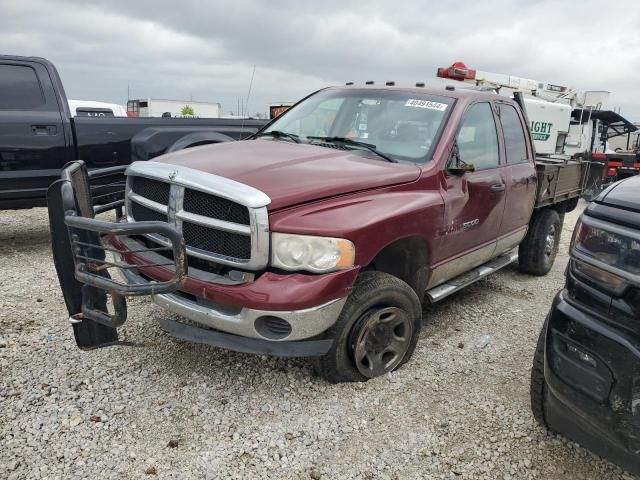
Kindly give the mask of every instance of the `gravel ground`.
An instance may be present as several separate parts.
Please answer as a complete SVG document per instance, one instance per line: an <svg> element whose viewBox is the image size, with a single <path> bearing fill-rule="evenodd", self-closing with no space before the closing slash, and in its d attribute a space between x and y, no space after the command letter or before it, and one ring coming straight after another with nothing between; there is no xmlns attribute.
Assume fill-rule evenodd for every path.
<svg viewBox="0 0 640 480"><path fill-rule="evenodd" d="M413 479L417 478L548 479L631 479L619 469L571 443L546 433L534 423L529 407L529 373L536 339L555 292L561 287L567 258L567 247L578 212L567 215L561 251L553 271L544 278L527 277L511 266L437 305L425 308L425 327L413 361L391 375L361 384L331 385L313 376L308 362L240 354L174 340L160 331L156 321L166 313L144 299L132 302L129 319L120 336L133 344L84 353L75 347L50 255L46 210L0 212L0 479L66 478L210 478ZM491 335L490 344L479 348L482 335Z"/></svg>

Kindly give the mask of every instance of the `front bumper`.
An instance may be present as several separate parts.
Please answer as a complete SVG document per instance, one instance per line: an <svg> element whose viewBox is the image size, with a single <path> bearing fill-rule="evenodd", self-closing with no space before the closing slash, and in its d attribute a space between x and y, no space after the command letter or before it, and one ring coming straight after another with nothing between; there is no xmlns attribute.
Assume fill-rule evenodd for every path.
<svg viewBox="0 0 640 480"><path fill-rule="evenodd" d="M329 328L336 322L345 302L346 298L337 299L320 306L302 310L282 311L271 311L246 308L236 309L227 309L212 302L204 302L188 298L178 294L153 295L153 301L158 305L171 312L208 327L225 332L241 336L276 341L289 341L305 339L317 336ZM269 334L267 330L261 328L261 334L256 327L256 322L265 317L276 318L287 323L291 326L291 332L281 338L272 338L279 335Z"/></svg>
<svg viewBox="0 0 640 480"><path fill-rule="evenodd" d="M186 291L177 291L173 293L153 295L152 300L164 309L187 319L207 329L165 319L160 321L161 327L170 334L182 339L248 353L268 354L278 356L322 356L332 347L333 338L317 339L336 322L348 296L333 299L316 306L287 310L269 310L244 306L240 307L211 300L211 294L197 297ZM123 269L122 273L130 286L149 284L149 279L144 277L135 269ZM300 279L294 275L284 275L276 282L280 287L281 292L293 291L300 283ZM209 283L209 293L217 288L236 289L240 292L246 291L247 285L223 286ZM335 277L342 292L343 274ZM320 276L314 276L319 280L326 281ZM312 288L315 284L312 281L308 286ZM147 274L149 269L141 268Z"/></svg>
<svg viewBox="0 0 640 480"><path fill-rule="evenodd" d="M583 445L593 451L635 473L640 475L640 342L633 332L615 326L602 315L572 302L564 290L557 295L549 315L545 349L545 418L550 428Z"/></svg>

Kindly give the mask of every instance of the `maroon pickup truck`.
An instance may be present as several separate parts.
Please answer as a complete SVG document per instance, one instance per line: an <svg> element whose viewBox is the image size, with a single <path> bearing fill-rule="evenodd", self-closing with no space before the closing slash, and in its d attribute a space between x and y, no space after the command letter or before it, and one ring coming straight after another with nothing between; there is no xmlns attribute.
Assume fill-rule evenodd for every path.
<svg viewBox="0 0 640 480"><path fill-rule="evenodd" d="M163 330L179 338L244 352L312 357L319 373L332 382L362 381L396 369L412 357L422 324L422 301L435 302L518 259L522 271L543 276L552 266L558 247L564 213L576 207L584 181L584 165L576 161L536 158L521 103L492 93L449 87L445 89L347 86L323 89L305 98L246 141L192 148L128 166L125 198L108 205L92 206L90 182L113 171L87 173L81 161L71 163L50 190L48 197L54 259L78 346L85 349L117 343L116 328L126 320L126 295L151 295L155 303L188 321L160 320ZM113 207L117 221L95 218Z"/></svg>

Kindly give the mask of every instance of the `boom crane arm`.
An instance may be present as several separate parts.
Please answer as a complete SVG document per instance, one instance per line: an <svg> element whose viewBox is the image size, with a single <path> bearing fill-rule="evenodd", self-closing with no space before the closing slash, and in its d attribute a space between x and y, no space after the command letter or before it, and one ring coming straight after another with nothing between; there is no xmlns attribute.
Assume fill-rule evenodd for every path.
<svg viewBox="0 0 640 480"><path fill-rule="evenodd" d="M583 96L579 90L568 87L510 75L495 73L481 71L469 68L462 62L454 62L451 66L438 68L437 73L438 77L471 83L477 86L484 87L488 87L499 91L504 88L509 90L522 92L527 95L535 96L550 102L563 102L577 108L582 107L583 101L580 100Z"/></svg>

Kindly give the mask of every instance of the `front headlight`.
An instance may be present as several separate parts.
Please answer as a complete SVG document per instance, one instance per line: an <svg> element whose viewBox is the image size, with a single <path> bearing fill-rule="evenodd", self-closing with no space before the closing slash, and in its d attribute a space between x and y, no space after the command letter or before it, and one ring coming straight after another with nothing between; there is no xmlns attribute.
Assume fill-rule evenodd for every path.
<svg viewBox="0 0 640 480"><path fill-rule="evenodd" d="M584 256L589 257L604 265L635 275L640 275L640 236L637 232L627 228L602 222L598 220L583 217L578 223L573 241L573 246L576 252L580 253ZM582 259L588 261L587 257Z"/></svg>
<svg viewBox="0 0 640 480"><path fill-rule="evenodd" d="M271 266L290 271L298 271L303 270L315 273L321 273L333 271L353 266L355 257L355 248L352 242L346 239L326 237L320 237L272 232L271 237Z"/></svg>

